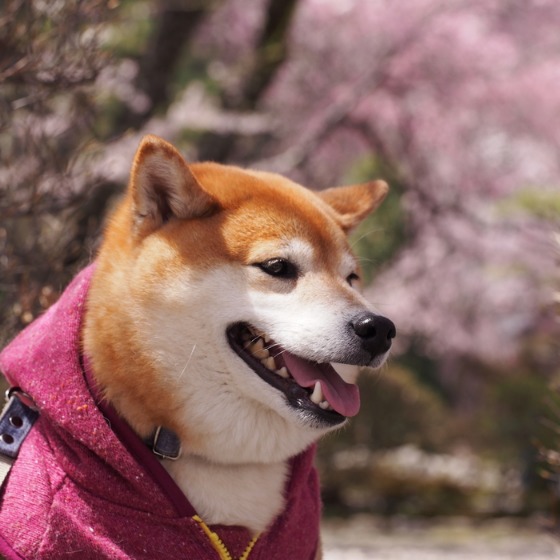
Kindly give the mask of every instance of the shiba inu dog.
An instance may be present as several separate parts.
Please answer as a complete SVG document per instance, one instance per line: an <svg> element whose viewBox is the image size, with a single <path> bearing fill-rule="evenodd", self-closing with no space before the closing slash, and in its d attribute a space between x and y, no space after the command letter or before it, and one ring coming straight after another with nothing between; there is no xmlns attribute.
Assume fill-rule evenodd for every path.
<svg viewBox="0 0 560 560"><path fill-rule="evenodd" d="M378 367L384 363L396 332L393 323L377 314L357 290L360 269L344 235L384 200L388 186L382 181L331 189L316 194L280 176L209 163L188 165L172 146L153 136L145 137L136 155L127 197L109 224L91 291L83 344L107 398L141 436L147 436L158 425L169 426L179 434L184 454L166 468L207 523L242 525L261 533L283 509L287 460L358 412L359 394L356 385L343 381L330 362Z"/></svg>
<svg viewBox="0 0 560 560"><path fill-rule="evenodd" d="M188 164L172 145L155 136L144 137L135 156L127 193L109 221L93 272L66 296L66 300L38 325L41 335L28 334L4 353L3 370L43 407L33 440L43 435L69 485L63 501L77 503L66 526L77 525L78 511L87 513L69 543L90 543L95 535L104 535L95 544L98 551L110 540L119 541L120 558L140 556L124 552L126 536L111 537L117 523L100 519L100 510L119 502L112 519L122 519L123 509L135 496L117 501L117 493L128 491L143 476L136 474L94 513L82 486L89 484L76 461L64 459L56 447L87 445L88 450L71 451L82 463L93 453L103 457L95 460L95 470L112 461L107 480L120 468L102 442L109 438L77 375L72 350L58 352L68 364L68 382L61 376L56 390L38 388L37 381L17 372L31 340L47 341L53 326L85 297L85 319L73 321L81 331L81 349L104 402L108 403L142 440L162 428L175 436L180 447L174 460L160 461L195 511L197 538L203 529L221 558L232 558L211 526L241 526L253 536L285 531L286 553L273 544L274 554L257 542L251 557L306 559L318 555L318 520L304 530L309 514L297 521L299 536L291 536L288 520L307 498L318 501L318 488L313 476L296 462L321 436L340 427L359 410L360 400L354 374L338 373L331 364L379 367L386 361L395 333L393 322L379 315L359 293L360 269L348 243L347 233L380 204L389 189L383 180L313 192L279 175L210 163ZM158 512L143 513L149 505L134 505L135 524L147 533ZM53 438L55 429L74 430L85 414L89 423L87 433ZM47 371L55 360L41 351L32 368ZM21 490L7 486L5 504L17 500ZM50 551L61 549L59 532L49 540ZM169 514L161 519L178 534L182 534ZM155 536L130 549L145 550ZM36 463L32 449L21 459ZM60 393L66 386L73 388L71 397ZM6 536L7 543L22 538L19 534ZM40 384L54 383L41 372ZM15 485L19 474L15 469L11 482ZM240 557L247 558L254 542ZM310 509L318 519L319 506ZM310 541L300 552L300 541ZM98 491L95 484L87 496ZM297 477L305 482L294 486Z"/></svg>

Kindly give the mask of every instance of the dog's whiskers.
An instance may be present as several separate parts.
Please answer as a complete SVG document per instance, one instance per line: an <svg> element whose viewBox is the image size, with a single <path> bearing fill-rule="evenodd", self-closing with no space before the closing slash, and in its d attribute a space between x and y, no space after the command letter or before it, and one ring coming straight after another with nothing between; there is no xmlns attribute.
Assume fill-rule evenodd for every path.
<svg viewBox="0 0 560 560"><path fill-rule="evenodd" d="M286 352L287 352L287 350L283 348L282 347L281 351L276 354L275 353L275 357L279 356ZM279 346L278 344L277 346Z"/></svg>
<svg viewBox="0 0 560 560"><path fill-rule="evenodd" d="M178 376L179 380L181 378L186 371L190 362L192 358L196 348L196 344L194 344L192 348L191 352L187 361L183 369L179 375Z"/></svg>
<svg viewBox="0 0 560 560"><path fill-rule="evenodd" d="M247 340L243 346L245 350L246 349L250 346L258 341L261 337L260 335L256 334L253 337L253 338Z"/></svg>
<svg viewBox="0 0 560 560"><path fill-rule="evenodd" d="M351 246L353 250L357 244L362 240L367 237L371 235L371 234L383 232L385 228L380 227L376 227L368 230L361 235L360 237L356 238L351 241Z"/></svg>

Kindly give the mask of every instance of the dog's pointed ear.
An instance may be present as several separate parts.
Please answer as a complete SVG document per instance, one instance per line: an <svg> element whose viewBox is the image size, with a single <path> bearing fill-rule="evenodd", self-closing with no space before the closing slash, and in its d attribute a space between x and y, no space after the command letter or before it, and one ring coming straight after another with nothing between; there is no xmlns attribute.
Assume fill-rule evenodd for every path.
<svg viewBox="0 0 560 560"><path fill-rule="evenodd" d="M335 211L337 220L344 231L348 232L358 225L366 216L377 208L387 195L389 188L387 182L380 180L365 183L347 186L330 188L317 193L319 197L331 207Z"/></svg>
<svg viewBox="0 0 560 560"><path fill-rule="evenodd" d="M157 229L173 218L188 219L202 217L213 213L218 207L217 201L204 190L179 152L169 143L154 135L147 135L142 139L134 158L129 186L133 207L135 228L142 234L146 235Z"/></svg>

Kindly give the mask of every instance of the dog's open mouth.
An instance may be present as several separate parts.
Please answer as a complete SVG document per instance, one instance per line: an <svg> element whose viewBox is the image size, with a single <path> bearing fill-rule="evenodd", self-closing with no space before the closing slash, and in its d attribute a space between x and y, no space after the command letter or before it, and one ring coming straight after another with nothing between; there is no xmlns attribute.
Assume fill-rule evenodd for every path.
<svg viewBox="0 0 560 560"><path fill-rule="evenodd" d="M360 405L359 389L353 384L347 383L341 378L330 364L313 362L290 353L273 341L264 333L245 323L237 323L228 328L227 335L231 347L262 379L284 394L292 407L310 412L332 425L343 422L345 417L357 415Z"/></svg>

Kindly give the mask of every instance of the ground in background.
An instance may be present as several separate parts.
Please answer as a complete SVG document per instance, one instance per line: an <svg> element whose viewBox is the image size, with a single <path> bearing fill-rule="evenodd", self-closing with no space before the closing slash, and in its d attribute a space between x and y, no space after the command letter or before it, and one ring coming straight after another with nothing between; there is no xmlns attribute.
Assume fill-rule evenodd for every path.
<svg viewBox="0 0 560 560"><path fill-rule="evenodd" d="M370 516L356 516L349 520L326 519L323 524L324 560L491 560L548 560L560 557L560 538L546 531L543 523L537 520L501 519L474 522L463 519L452 519L429 521L414 521L399 519L384 520Z"/></svg>

